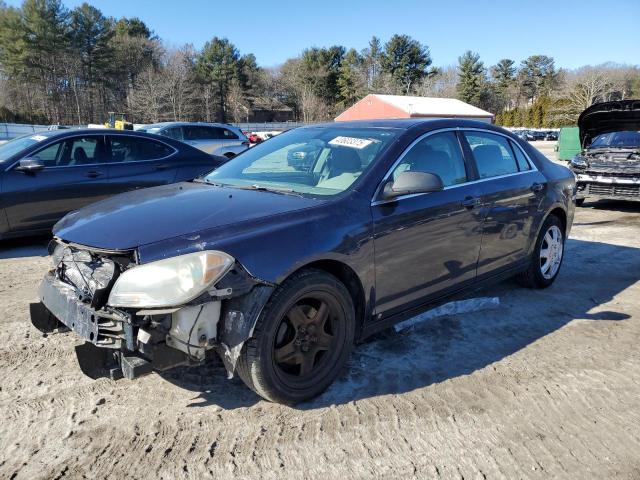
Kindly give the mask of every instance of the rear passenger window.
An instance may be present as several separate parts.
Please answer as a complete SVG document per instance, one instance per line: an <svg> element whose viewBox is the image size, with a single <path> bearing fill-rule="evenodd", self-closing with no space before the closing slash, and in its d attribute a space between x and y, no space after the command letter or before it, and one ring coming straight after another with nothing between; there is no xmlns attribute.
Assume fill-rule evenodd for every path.
<svg viewBox="0 0 640 480"><path fill-rule="evenodd" d="M444 186L449 186L466 182L467 176L463 157L459 142L454 132L443 132L426 137L413 146L405 155L393 173L394 181L403 171L418 171L436 174L442 179Z"/></svg>
<svg viewBox="0 0 640 480"><path fill-rule="evenodd" d="M172 127L164 130L160 132L161 135L177 140L182 140L182 132L180 127Z"/></svg>
<svg viewBox="0 0 640 480"><path fill-rule="evenodd" d="M186 140L202 140L211 139L212 137L208 127L202 126L185 126L184 129L184 135Z"/></svg>
<svg viewBox="0 0 640 480"><path fill-rule="evenodd" d="M123 136L114 136L110 138L111 144L112 161L117 162L129 162L151 160L160 159L168 156L172 154L173 150L165 144L148 139Z"/></svg>
<svg viewBox="0 0 640 480"><path fill-rule="evenodd" d="M488 178L516 173L519 171L517 163L512 149L507 138L494 134L486 132L463 132L472 150L480 178Z"/></svg>
<svg viewBox="0 0 640 480"><path fill-rule="evenodd" d="M519 147L514 142L510 140L509 142L515 155L516 160L520 171L524 171L531 170L531 167L529 163Z"/></svg>
<svg viewBox="0 0 640 480"><path fill-rule="evenodd" d="M233 132L227 129L222 129L223 131L223 138L226 139L238 139L239 137Z"/></svg>

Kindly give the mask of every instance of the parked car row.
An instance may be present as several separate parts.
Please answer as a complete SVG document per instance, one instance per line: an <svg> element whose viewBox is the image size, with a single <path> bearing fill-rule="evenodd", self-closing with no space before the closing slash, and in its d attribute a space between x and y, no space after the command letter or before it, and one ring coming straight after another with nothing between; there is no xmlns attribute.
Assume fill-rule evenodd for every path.
<svg viewBox="0 0 640 480"><path fill-rule="evenodd" d="M549 131L529 130L518 130L512 132L520 138L527 141L554 141L558 140L558 132L550 130Z"/></svg>
<svg viewBox="0 0 640 480"><path fill-rule="evenodd" d="M152 371L202 363L209 355L218 354L231 376L236 374L254 391L268 400L293 404L317 396L335 379L357 341L469 288L513 276L528 288L548 288L559 274L576 205L588 198L640 198L640 100L593 105L577 121L582 152L570 161L570 170L547 159L520 136L486 123L458 119L340 122L294 129L252 147L237 158L213 157L173 138L179 130L183 142L193 124L158 124L144 128L151 133L74 130L26 136L0 147L2 199L9 235L41 231L66 212L112 193L165 183L176 183L120 194L69 213L53 227L54 239L50 246L53 267L41 283L38 302L31 305L32 323L46 332L65 326L84 339L83 371L106 371L132 379ZM202 124L198 127L222 128L245 138L231 127ZM226 144L212 146L218 153Z"/></svg>

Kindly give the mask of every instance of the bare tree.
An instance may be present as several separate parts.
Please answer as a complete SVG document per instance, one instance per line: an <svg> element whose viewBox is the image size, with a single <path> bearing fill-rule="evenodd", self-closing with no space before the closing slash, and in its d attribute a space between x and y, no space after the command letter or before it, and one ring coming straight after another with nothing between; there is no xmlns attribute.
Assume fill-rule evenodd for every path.
<svg viewBox="0 0 640 480"><path fill-rule="evenodd" d="M166 101L161 87L162 77L153 66L149 66L142 71L137 77L136 81L128 99L131 109L135 116L136 121L156 123L161 120L163 112L163 106Z"/></svg>
<svg viewBox="0 0 640 480"><path fill-rule="evenodd" d="M164 95L164 99L168 111L172 120L182 121L192 117L194 110L194 105L197 95L194 90L193 59L195 54L191 46L188 45L181 49L168 52L165 59L160 80L161 84L160 87Z"/></svg>

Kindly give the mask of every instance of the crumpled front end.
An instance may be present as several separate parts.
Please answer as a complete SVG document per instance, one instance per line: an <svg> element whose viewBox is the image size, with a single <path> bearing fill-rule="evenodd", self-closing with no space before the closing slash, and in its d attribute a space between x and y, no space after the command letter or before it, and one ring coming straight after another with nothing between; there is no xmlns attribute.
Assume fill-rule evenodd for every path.
<svg viewBox="0 0 640 480"><path fill-rule="evenodd" d="M627 152L623 153L613 152L600 152L594 155L584 154L571 161L571 168L576 176L577 192L577 199L594 198L628 200L640 200L640 156Z"/></svg>
<svg viewBox="0 0 640 480"><path fill-rule="evenodd" d="M113 378L124 376L131 379L154 370L162 371L181 365L197 365L203 363L210 353L218 352L230 374L234 373L236 362L243 344L251 335L259 313L273 290L273 286L254 278L237 262L229 266L221 277L184 303L151 307L113 306L116 302L111 294L118 279L131 269L139 268L136 251L112 251L95 249L54 240L49 247L53 265L42 281L39 291L39 302L31 305L31 321L41 331L72 330L87 343L76 349L82 369L91 376L109 375ZM183 271L181 277L175 281L185 282Z"/></svg>

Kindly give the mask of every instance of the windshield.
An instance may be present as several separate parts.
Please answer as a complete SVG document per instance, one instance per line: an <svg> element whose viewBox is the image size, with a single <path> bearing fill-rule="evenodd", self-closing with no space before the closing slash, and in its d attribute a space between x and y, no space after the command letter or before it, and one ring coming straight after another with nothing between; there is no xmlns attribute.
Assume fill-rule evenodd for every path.
<svg viewBox="0 0 640 480"><path fill-rule="evenodd" d="M607 147L620 148L625 148L640 147L640 131L618 131L616 132L610 132L596 136L592 142L589 148L603 148Z"/></svg>
<svg viewBox="0 0 640 480"><path fill-rule="evenodd" d="M297 129L286 132L250 149L206 176L203 181L239 187L287 191L302 194L329 196L338 194L348 189L374 162L383 150L397 137L398 129L364 128L349 128L337 126L330 127L310 127Z"/></svg>
<svg viewBox="0 0 640 480"><path fill-rule="evenodd" d="M29 134L24 136L19 137L0 145L0 163L4 162L14 155L27 148L47 138L46 136Z"/></svg>

